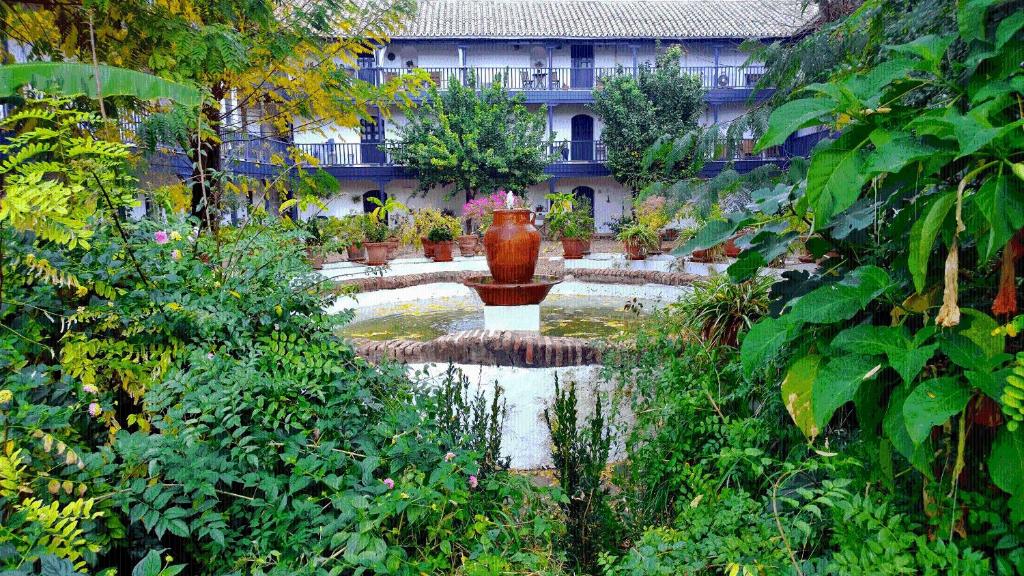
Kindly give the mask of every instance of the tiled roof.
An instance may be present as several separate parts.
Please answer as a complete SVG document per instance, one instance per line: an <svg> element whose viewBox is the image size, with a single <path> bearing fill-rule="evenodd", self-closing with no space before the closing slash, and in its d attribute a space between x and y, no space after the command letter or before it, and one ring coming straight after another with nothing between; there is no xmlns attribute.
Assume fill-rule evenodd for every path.
<svg viewBox="0 0 1024 576"><path fill-rule="evenodd" d="M395 35L396 39L462 38L467 39L607 39L766 38L791 36L806 24L816 13L813 7L803 10L801 0L420 0L416 19L402 32Z"/></svg>

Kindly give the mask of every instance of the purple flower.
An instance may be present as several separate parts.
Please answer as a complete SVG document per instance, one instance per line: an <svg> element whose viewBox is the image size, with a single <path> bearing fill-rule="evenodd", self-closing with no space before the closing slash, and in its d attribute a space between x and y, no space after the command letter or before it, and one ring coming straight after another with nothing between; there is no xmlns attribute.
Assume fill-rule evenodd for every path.
<svg viewBox="0 0 1024 576"><path fill-rule="evenodd" d="M453 452L449 452L445 455L444 460L447 462L449 462L455 458L456 456Z"/></svg>
<svg viewBox="0 0 1024 576"><path fill-rule="evenodd" d="M169 240L168 232L161 230L154 233L154 239L157 244L160 245L166 244Z"/></svg>
<svg viewBox="0 0 1024 576"><path fill-rule="evenodd" d="M475 489L478 485L478 480L476 476L474 475L470 475L469 478L468 482L470 487Z"/></svg>
<svg viewBox="0 0 1024 576"><path fill-rule="evenodd" d="M207 356L208 360L213 360L215 356L213 352L208 352Z"/></svg>
<svg viewBox="0 0 1024 576"><path fill-rule="evenodd" d="M102 410L99 404L95 402L89 404L88 408L88 412L93 418L101 416Z"/></svg>
<svg viewBox="0 0 1024 576"><path fill-rule="evenodd" d="M390 478L386 478L382 481L388 489L389 490L393 489L395 485L395 482Z"/></svg>
<svg viewBox="0 0 1024 576"><path fill-rule="evenodd" d="M181 254L180 250L176 249L172 249L171 256L173 260L177 261L181 259Z"/></svg>
<svg viewBox="0 0 1024 576"><path fill-rule="evenodd" d="M82 386L83 392L91 394L96 394L98 393L98 389L94 385L90 384L86 384Z"/></svg>

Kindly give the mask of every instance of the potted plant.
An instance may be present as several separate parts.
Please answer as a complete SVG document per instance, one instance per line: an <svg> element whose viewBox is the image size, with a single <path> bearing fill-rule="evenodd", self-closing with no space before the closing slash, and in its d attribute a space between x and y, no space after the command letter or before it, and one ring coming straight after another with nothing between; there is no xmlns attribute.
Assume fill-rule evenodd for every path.
<svg viewBox="0 0 1024 576"><path fill-rule="evenodd" d="M392 234L392 232L388 227L388 220L389 214L398 210L407 210L406 206L393 198L389 197L382 201L378 198L369 196L368 200L376 206L369 215L376 227L375 232L380 233L379 226L383 225L384 232L384 237L380 242L386 244L388 252L387 258L392 258L397 252L399 244L398 238Z"/></svg>
<svg viewBox="0 0 1024 576"><path fill-rule="evenodd" d="M638 220L622 227L617 235L617 239L623 242L626 255L631 260L641 260L645 259L651 248L658 245L660 240L657 231L650 226L650 224Z"/></svg>
<svg viewBox="0 0 1024 576"><path fill-rule="evenodd" d="M388 246L387 239L390 231L386 222L374 219L371 214L367 214L365 221L365 245L367 256L367 265L374 266L380 266L386 264L388 260Z"/></svg>
<svg viewBox="0 0 1024 576"><path fill-rule="evenodd" d="M366 252L364 247L365 237L365 218L360 215L347 215L340 219L337 227L336 236L339 247L339 252L342 248L347 252L348 260L354 262L364 261L366 258Z"/></svg>
<svg viewBox="0 0 1024 576"><path fill-rule="evenodd" d="M651 230L655 233L656 239L654 243L648 248L648 254L661 254L661 229L665 227L670 220L666 206L667 202L665 197L661 196L650 196L635 205L636 220L643 223Z"/></svg>
<svg viewBox="0 0 1024 576"><path fill-rule="evenodd" d="M593 233L593 220L589 214L589 208L570 193L559 193L546 196L551 202L551 208L548 215L548 228L553 238L560 239L563 246L563 258L568 259L578 259L582 258L588 242Z"/></svg>
<svg viewBox="0 0 1024 576"><path fill-rule="evenodd" d="M434 245L434 253L433 258L434 262L449 262L453 260L452 253L454 241L454 235L450 226L439 224L430 230L428 234L428 238Z"/></svg>
<svg viewBox="0 0 1024 576"><path fill-rule="evenodd" d="M434 245L428 238L428 234L433 227L442 220L443 216L437 209L431 208L424 208L413 211L411 225L407 232L412 244L418 240L424 251L425 258L433 258Z"/></svg>
<svg viewBox="0 0 1024 576"><path fill-rule="evenodd" d="M303 226L303 230L305 234L305 243L307 259L315 271L323 268L324 260L325 256L324 251L324 233L323 228L326 218L318 217L312 217L307 220Z"/></svg>

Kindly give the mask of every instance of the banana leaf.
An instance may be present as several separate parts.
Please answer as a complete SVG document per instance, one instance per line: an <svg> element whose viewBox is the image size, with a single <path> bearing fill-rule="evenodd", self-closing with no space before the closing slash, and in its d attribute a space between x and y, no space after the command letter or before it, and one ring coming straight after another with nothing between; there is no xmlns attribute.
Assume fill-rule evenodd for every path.
<svg viewBox="0 0 1024 576"><path fill-rule="evenodd" d="M86 95L92 98L97 98L95 74L97 68L89 64L69 62L33 62L0 66L0 97L12 97L22 86L31 85L33 89L48 93L67 95ZM137 71L104 65L99 65L99 72L103 96L130 96L143 100L167 99L188 107L199 105L202 99L199 91L187 85Z"/></svg>

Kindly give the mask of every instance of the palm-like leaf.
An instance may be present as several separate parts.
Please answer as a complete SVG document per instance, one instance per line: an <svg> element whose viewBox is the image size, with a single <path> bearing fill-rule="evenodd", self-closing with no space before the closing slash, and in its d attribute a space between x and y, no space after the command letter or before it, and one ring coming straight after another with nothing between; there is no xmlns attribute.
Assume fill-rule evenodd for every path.
<svg viewBox="0 0 1024 576"><path fill-rule="evenodd" d="M68 62L33 62L0 66L0 97L11 97L23 86L30 85L35 89L43 92L73 96L83 94L93 98L97 97L96 73L98 69L101 88L104 96L130 96L144 100L168 99L186 106L197 106L202 100L200 92L195 88L148 74L132 70L103 65L97 67L87 64Z"/></svg>

